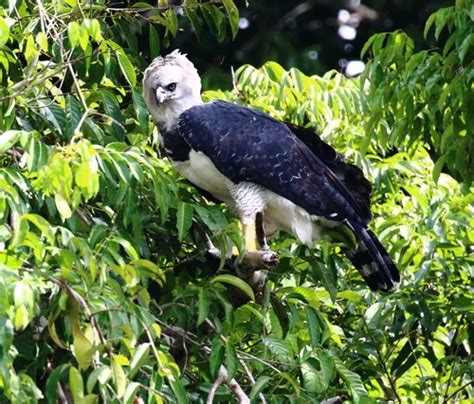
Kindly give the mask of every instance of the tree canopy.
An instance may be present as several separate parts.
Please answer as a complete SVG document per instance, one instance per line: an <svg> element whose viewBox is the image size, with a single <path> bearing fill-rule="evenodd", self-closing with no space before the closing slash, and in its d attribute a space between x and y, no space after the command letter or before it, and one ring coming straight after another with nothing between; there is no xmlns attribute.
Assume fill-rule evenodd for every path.
<svg viewBox="0 0 474 404"><path fill-rule="evenodd" d="M349 261L335 253L351 241L349 235L335 235L336 242L325 239L308 249L283 233L271 241L281 263L269 273L264 289L254 289L248 280L231 269L225 259L233 244L242 247L240 228L226 208L208 201L173 170L158 151L157 135L144 104L140 83L145 67L191 27L197 38L202 30L215 33L215 41L238 36L239 8L232 0L213 1L185 0L178 7L167 2L123 4L74 0L0 1L0 396L2 400L33 402L203 402L211 398L224 403L244 397L256 402L321 402L334 398L363 403L381 400L446 401L474 399L472 352L474 342L472 278L474 274L474 166L474 7L469 0L459 0L429 16L424 31L437 46L417 52L412 39L401 31L373 35L362 50L369 63L361 77L349 78L335 71L312 76L269 60L260 67L245 65L232 72L232 91L205 90L204 99L227 99L265 111L276 118L313 128L350 161L360 166L374 185L372 226L402 272L402 283L392 295L371 293ZM208 254L208 237L221 250L221 261Z"/></svg>

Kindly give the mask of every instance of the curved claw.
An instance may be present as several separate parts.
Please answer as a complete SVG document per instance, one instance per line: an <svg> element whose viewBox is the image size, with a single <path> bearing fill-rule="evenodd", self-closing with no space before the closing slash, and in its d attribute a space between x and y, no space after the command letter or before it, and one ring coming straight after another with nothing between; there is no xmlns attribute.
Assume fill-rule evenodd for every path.
<svg viewBox="0 0 474 404"><path fill-rule="evenodd" d="M270 269L276 266L279 262L278 255L274 251L268 250L256 250L254 251L250 251L246 252L242 259L242 264L247 265L253 268L258 269L265 268Z"/></svg>

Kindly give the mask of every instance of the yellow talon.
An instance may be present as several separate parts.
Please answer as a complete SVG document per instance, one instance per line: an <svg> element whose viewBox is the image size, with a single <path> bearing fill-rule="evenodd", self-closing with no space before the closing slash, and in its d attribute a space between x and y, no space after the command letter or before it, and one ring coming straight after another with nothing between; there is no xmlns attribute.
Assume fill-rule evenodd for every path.
<svg viewBox="0 0 474 404"><path fill-rule="evenodd" d="M256 231L256 227L254 223L250 224L243 224L243 231L245 246L245 250L248 252L257 250Z"/></svg>

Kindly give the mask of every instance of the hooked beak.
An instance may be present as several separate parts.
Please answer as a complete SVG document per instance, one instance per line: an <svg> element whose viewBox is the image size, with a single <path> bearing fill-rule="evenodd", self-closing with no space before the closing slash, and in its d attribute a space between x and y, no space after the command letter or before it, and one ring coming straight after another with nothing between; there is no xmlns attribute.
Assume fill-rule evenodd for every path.
<svg viewBox="0 0 474 404"><path fill-rule="evenodd" d="M167 95L160 86L155 91L155 99L158 105L160 105L165 101L167 97L165 96Z"/></svg>

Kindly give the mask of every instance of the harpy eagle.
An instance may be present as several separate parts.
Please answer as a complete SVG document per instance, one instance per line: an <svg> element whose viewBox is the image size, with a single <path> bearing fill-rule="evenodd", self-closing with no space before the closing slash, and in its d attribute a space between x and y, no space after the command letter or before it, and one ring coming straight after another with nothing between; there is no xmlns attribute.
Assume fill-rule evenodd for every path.
<svg viewBox="0 0 474 404"><path fill-rule="evenodd" d="M236 104L223 101L204 103L201 98L201 80L193 64L178 50L164 57L157 57L145 71L143 83L144 99L159 131L161 145L176 169L196 187L209 193L216 199L224 202L238 215L243 227L246 255L257 254L270 265L274 258L267 246L265 236L281 229L293 234L300 241L309 245L327 229L336 226L347 226L355 235L359 245L357 250L346 253L372 290L389 291L399 279L399 272L379 240L367 227L371 219L370 204L371 186L358 167L344 162L334 150L310 130L277 120L262 112Z"/></svg>

